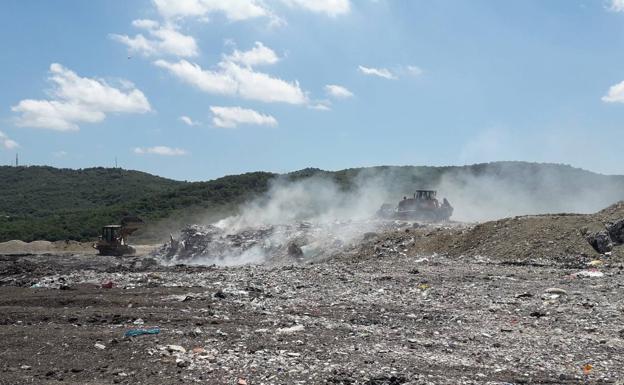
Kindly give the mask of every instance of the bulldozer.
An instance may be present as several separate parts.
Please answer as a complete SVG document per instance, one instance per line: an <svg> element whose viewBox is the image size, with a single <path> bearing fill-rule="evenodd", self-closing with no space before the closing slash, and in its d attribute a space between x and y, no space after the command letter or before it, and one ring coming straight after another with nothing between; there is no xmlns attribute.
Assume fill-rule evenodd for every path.
<svg viewBox="0 0 624 385"><path fill-rule="evenodd" d="M432 190L417 190L410 199L405 195L395 208L390 204L383 204L377 213L378 217L386 219L419 220L433 222L448 221L452 215L453 208L445 197L441 204L436 197L438 191Z"/></svg>
<svg viewBox="0 0 624 385"><path fill-rule="evenodd" d="M134 255L136 251L132 246L128 245L128 237L140 228L144 222L139 217L127 216L122 219L120 225L109 225L103 226L101 235L93 246L97 250L99 255L112 256L119 256Z"/></svg>

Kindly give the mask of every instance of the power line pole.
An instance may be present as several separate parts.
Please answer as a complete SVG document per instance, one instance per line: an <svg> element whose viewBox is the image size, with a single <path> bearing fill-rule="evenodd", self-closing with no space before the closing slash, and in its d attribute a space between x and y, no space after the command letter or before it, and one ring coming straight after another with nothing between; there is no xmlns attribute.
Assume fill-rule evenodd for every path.
<svg viewBox="0 0 624 385"><path fill-rule="evenodd" d="M19 166L19 162L18 153L16 153L15 163L15 167L18 167Z"/></svg>

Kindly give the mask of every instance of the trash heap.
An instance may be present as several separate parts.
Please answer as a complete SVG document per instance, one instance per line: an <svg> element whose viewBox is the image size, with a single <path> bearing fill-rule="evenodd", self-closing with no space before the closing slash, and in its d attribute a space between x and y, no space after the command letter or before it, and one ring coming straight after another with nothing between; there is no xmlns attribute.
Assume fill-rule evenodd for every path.
<svg viewBox="0 0 624 385"><path fill-rule="evenodd" d="M266 225L234 231L230 231L213 225L190 225L182 229L179 238L170 240L151 255L169 264L214 264L223 266L262 263L276 264L293 263L327 258L347 248L355 246L367 232L379 228L381 221L336 221L330 223L316 224L305 222L282 225Z"/></svg>
<svg viewBox="0 0 624 385"><path fill-rule="evenodd" d="M591 234L587 235L587 239L591 246L598 252L602 254L611 252L614 246L616 246L624 244L624 219L620 219L620 220L606 224L604 230Z"/></svg>

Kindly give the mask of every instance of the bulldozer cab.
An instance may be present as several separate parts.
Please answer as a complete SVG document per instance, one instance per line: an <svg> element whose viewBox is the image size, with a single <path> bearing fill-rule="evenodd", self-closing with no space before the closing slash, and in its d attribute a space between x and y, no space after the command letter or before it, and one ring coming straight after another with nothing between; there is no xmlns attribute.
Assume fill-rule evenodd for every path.
<svg viewBox="0 0 624 385"><path fill-rule="evenodd" d="M415 194L414 198L418 200L432 200L436 198L436 191L434 190L417 190L416 194Z"/></svg>
<svg viewBox="0 0 624 385"><path fill-rule="evenodd" d="M104 226L102 230L102 240L104 240L111 243L117 242L120 238L120 234L122 226L118 225L107 225L109 226Z"/></svg>

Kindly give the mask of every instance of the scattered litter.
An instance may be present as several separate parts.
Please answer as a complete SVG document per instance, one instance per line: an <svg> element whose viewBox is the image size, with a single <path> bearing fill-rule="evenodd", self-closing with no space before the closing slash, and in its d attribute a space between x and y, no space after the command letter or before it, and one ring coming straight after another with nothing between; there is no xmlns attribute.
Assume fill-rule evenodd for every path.
<svg viewBox="0 0 624 385"><path fill-rule="evenodd" d="M548 294L566 295L569 293L565 290L560 288L556 288L554 287L552 288L547 288L544 292Z"/></svg>
<svg viewBox="0 0 624 385"><path fill-rule="evenodd" d="M604 273L600 271L596 270L585 270L575 273L571 275L575 277L586 278L599 278L604 276Z"/></svg>
<svg viewBox="0 0 624 385"><path fill-rule="evenodd" d="M172 352L186 353L186 349L183 347L179 345L167 345L165 348L167 351Z"/></svg>
<svg viewBox="0 0 624 385"><path fill-rule="evenodd" d="M295 325L295 326L284 328L277 329L277 333L280 334L290 334L302 331L305 329L303 325Z"/></svg>
<svg viewBox="0 0 624 385"><path fill-rule="evenodd" d="M142 335L152 335L161 333L159 328L153 328L151 329L131 329L125 332L124 335L126 337L134 337Z"/></svg>
<svg viewBox="0 0 624 385"><path fill-rule="evenodd" d="M100 350L102 350L106 349L106 346L100 343L97 343L93 346L96 348Z"/></svg>

